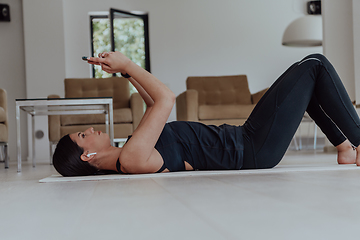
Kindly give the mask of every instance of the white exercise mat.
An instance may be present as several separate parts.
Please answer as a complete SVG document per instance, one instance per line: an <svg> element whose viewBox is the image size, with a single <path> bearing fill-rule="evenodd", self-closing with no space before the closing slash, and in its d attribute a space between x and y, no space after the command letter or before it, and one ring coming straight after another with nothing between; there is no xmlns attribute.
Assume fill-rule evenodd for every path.
<svg viewBox="0 0 360 240"><path fill-rule="evenodd" d="M142 174L120 174L102 175L98 175L75 177L64 177L60 175L53 175L43 179L39 180L40 183L61 182L91 181L110 180L132 179L147 178L170 177L198 176L223 175L232 175L255 174L271 174L275 173L298 172L325 171L350 170L360 170L360 168L355 165L340 165L336 164L332 165L317 165L311 164L309 165L279 165L274 168L270 169L244 170L234 170L212 171L192 171L172 172L164 173Z"/></svg>

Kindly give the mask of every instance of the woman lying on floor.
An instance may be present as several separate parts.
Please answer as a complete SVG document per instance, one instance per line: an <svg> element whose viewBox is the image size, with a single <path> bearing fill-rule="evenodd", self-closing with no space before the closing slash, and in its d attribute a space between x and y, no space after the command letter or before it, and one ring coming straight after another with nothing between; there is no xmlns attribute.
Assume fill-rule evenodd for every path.
<svg viewBox="0 0 360 240"><path fill-rule="evenodd" d="M256 106L244 126L220 125L222 126L206 125L196 122L177 121L166 123L175 101L175 94L155 77L131 61L120 52L101 53L99 58L89 58L88 63L101 65L103 70L109 73L116 73L120 72L135 86L147 105L146 111L139 125L122 149L111 146L109 136L92 128L65 136L59 141L53 157L53 164L57 171L64 176L70 176L89 175L107 173L132 173L136 174L168 172L190 170L227 170L272 168L279 163L286 151L306 111L321 129L330 141L338 149L338 164L355 164L360 165L360 148L356 148L360 143L360 120L340 79L332 65L323 55L317 54L309 55L299 62L294 63L286 72L281 75L265 94Z"/></svg>

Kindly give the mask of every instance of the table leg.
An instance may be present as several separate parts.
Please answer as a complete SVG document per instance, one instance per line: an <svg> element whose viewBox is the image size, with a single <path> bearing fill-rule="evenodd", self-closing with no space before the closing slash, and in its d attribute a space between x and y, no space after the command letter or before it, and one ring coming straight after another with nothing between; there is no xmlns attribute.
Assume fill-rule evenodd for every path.
<svg viewBox="0 0 360 240"><path fill-rule="evenodd" d="M112 101L109 105L109 112L108 110L109 114L110 128L110 133L111 145L114 146L114 127L113 122L114 124L113 117L113 106Z"/></svg>
<svg viewBox="0 0 360 240"><path fill-rule="evenodd" d="M105 121L106 129L106 133L110 136L110 132L109 123L109 111L106 111L105 114ZM110 141L111 141L111 137L110 137Z"/></svg>
<svg viewBox="0 0 360 240"><path fill-rule="evenodd" d="M18 165L17 170L19 172L21 172L21 140L20 135L21 137L20 130L20 108L17 104L16 106L16 119L17 139L17 161Z"/></svg>
<svg viewBox="0 0 360 240"><path fill-rule="evenodd" d="M110 135L109 124L109 113L107 110L105 113L105 121L106 129L106 133Z"/></svg>
<svg viewBox="0 0 360 240"><path fill-rule="evenodd" d="M33 115L31 115L32 127L32 132L31 130L32 134L32 159L33 167L36 167L35 158L35 118L34 120L35 116Z"/></svg>
<svg viewBox="0 0 360 240"><path fill-rule="evenodd" d="M112 104L109 104L108 107L107 111L105 113L105 119L106 129L106 133L108 133L110 138L111 144L113 147L114 145L114 139L113 122L113 117Z"/></svg>

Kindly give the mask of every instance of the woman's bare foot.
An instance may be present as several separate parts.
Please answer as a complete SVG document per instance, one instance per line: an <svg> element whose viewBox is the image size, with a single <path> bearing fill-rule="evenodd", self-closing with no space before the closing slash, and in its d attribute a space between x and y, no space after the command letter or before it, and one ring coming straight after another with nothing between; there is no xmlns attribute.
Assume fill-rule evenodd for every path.
<svg viewBox="0 0 360 240"><path fill-rule="evenodd" d="M338 151L338 159L337 157L338 164L352 164L359 163L360 165L360 149L354 150L351 144L348 140L345 140L344 142L337 146L336 147Z"/></svg>
<svg viewBox="0 0 360 240"><path fill-rule="evenodd" d="M359 145L356 149L356 154L357 152L356 157L356 165L359 166L360 166L360 148Z"/></svg>

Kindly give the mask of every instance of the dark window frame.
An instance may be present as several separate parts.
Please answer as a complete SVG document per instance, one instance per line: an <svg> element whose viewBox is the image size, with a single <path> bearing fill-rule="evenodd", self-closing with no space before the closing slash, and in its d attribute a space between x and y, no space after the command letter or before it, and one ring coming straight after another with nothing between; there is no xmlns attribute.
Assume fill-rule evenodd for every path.
<svg viewBox="0 0 360 240"><path fill-rule="evenodd" d="M116 9L110 8L110 18L111 38L111 50L115 52L115 46L114 31L113 27L114 15L116 13L126 16L129 16L142 19L144 23L144 34L145 54L145 69L149 72L151 72L150 61L150 51L149 30L149 26L148 15L147 13L143 14L138 14L125 11Z"/></svg>
<svg viewBox="0 0 360 240"><path fill-rule="evenodd" d="M149 72L151 72L150 59L150 50L149 29L149 20L148 13L140 14L133 13L122 10L114 9L115 8L110 8L109 15L90 15L90 23L91 45L91 56L93 56L94 55L93 34L94 33L93 28L93 19L109 19L110 23L110 30L111 34L110 38L111 44L111 51L115 51L114 27L113 24L114 18L114 14L120 14L126 16L134 17L142 19L144 23L144 33L145 55L145 69ZM92 76L95 77L95 68L93 65L92 70Z"/></svg>

